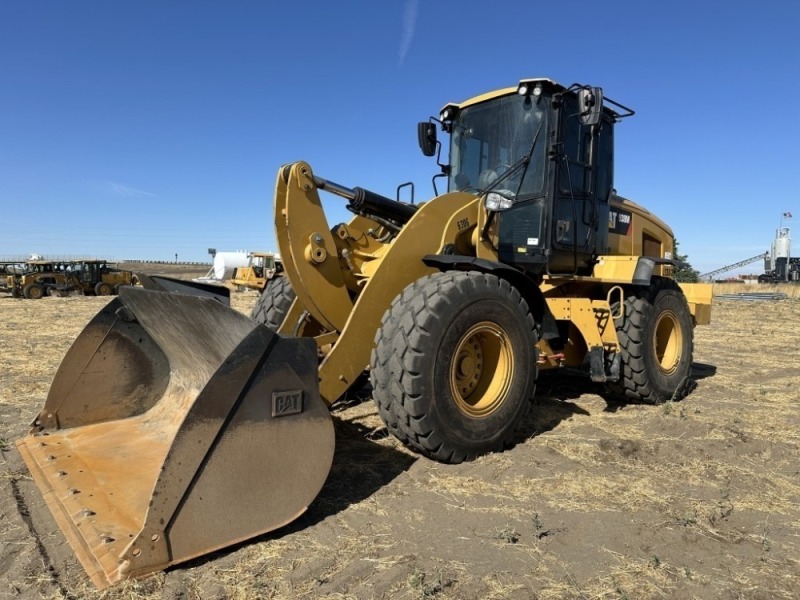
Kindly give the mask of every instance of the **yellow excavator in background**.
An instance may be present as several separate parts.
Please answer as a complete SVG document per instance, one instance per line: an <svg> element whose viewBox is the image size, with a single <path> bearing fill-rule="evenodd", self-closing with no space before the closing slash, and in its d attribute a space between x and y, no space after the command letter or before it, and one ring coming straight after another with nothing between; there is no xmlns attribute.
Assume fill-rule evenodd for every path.
<svg viewBox="0 0 800 600"><path fill-rule="evenodd" d="M422 204L400 202L358 187L349 188L318 176L304 161L284 166L277 173L274 201L275 230L284 272L268 281L251 319L227 307L224 293L168 280L141 282L151 289L125 288L85 328L63 360L30 434L16 443L51 510L89 576L100 587L158 570L283 526L302 514L318 493L329 471L335 447L330 407L368 370L377 408L389 431L411 449L440 462L455 463L506 447L532 403L539 370L584 366L600 392L610 399L654 404L681 397L690 387L694 326L710 322L711 285L680 285L673 280L674 238L669 227L646 209L615 194L613 182L613 125L633 112L604 96L600 88L578 85L566 87L547 79L524 79L514 86L443 107L440 115L418 125L419 143L426 156L442 155L438 129L449 134L449 161L440 164L448 191ZM330 226L320 204L320 190L344 198L354 218Z"/></svg>

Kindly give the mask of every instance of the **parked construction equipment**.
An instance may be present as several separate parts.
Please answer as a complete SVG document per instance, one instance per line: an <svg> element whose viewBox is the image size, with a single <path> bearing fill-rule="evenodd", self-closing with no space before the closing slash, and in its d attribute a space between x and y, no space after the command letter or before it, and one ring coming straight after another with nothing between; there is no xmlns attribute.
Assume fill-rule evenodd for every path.
<svg viewBox="0 0 800 600"><path fill-rule="evenodd" d="M28 261L23 272L6 276L6 286L14 297L23 297L27 299L39 299L47 295L65 296L74 291L78 291L84 294L103 296L117 294L120 287L136 284L136 277L132 272L118 269L109 265L106 260L92 259L88 260L57 261L41 260Z"/></svg>
<svg viewBox="0 0 800 600"><path fill-rule="evenodd" d="M16 262L0 262L0 293L13 293L15 288L14 282L17 273L22 271L21 266Z"/></svg>
<svg viewBox="0 0 800 600"><path fill-rule="evenodd" d="M74 287L81 290L85 293L101 296L118 294L121 287L135 285L137 278L131 271L118 269L110 265L104 260L84 260L73 262Z"/></svg>
<svg viewBox="0 0 800 600"><path fill-rule="evenodd" d="M41 259L27 261L24 265L22 272L6 276L6 286L14 298L23 297L27 299L39 299L55 290L64 290L71 287L72 276L70 271L71 263L67 261L53 261Z"/></svg>
<svg viewBox="0 0 800 600"><path fill-rule="evenodd" d="M265 289L266 283L277 273L282 272L282 264L279 257L275 253L257 252L250 252L248 256L248 265L245 267L239 267L235 269L231 282L234 286L261 291Z"/></svg>
<svg viewBox="0 0 800 600"><path fill-rule="evenodd" d="M449 159L441 168L449 191L419 205L399 202L359 187L349 188L316 175L305 161L278 170L274 202L275 229L284 273L268 281L259 301L259 323L231 310L209 292L199 295L135 288L125 289L88 324L64 359L31 433L17 444L49 506L86 571L99 587L155 571L283 526L305 511L326 480L334 452L333 425L327 409L369 370L377 408L389 431L416 452L452 464L510 444L532 402L538 370L587 365L590 377L609 399L655 403L677 398L689 388L694 325L710 321L711 285L679 285L672 280L674 237L668 226L647 210L613 192L613 124L634 112L604 97L602 89L529 78L514 86L443 107L439 118L418 124L420 146L427 157L441 151L437 128L450 134ZM329 225L320 203L320 189L343 198L355 216L347 223Z"/></svg>

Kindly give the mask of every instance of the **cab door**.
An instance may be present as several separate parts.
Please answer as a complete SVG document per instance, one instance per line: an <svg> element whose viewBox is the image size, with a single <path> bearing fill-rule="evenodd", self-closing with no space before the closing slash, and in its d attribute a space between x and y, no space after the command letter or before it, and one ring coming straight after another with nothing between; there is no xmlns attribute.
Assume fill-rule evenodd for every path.
<svg viewBox="0 0 800 600"><path fill-rule="evenodd" d="M612 184L613 160L613 124L605 119L595 126L583 125L581 121L576 100L565 96L560 110L559 123L560 139L554 146L552 155L556 163L556 171L551 235L552 251L549 267L550 273L587 274L591 271L596 256L605 253L608 242L608 209Z"/></svg>

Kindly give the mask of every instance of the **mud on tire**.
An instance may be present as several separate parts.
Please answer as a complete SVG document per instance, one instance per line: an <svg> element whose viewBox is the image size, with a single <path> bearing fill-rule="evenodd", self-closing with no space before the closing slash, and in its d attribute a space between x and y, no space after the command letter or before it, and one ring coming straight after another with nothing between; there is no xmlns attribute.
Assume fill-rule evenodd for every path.
<svg viewBox="0 0 800 600"><path fill-rule="evenodd" d="M534 320L524 299L507 281L486 273L453 271L427 276L409 285L394 301L383 317L371 357L371 383L379 414L391 433L412 449L441 462L457 463L487 452L501 450L509 443L522 419L529 409L534 390L537 371L535 346L537 339Z"/></svg>
<svg viewBox="0 0 800 600"><path fill-rule="evenodd" d="M619 381L606 384L607 395L618 401L659 404L668 400L681 398L690 387L690 380L693 346L693 324L686 300L678 285L672 279L654 278L649 288L639 290L625 299L624 316L616 322L617 333L621 347L621 368Z"/></svg>

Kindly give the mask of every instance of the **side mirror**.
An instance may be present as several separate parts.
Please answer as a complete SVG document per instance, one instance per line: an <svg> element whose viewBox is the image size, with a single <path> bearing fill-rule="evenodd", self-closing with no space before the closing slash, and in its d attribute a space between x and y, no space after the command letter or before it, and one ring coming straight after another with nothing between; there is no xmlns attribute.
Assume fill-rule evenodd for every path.
<svg viewBox="0 0 800 600"><path fill-rule="evenodd" d="M596 87L590 88L583 88L578 91L578 105L581 123L588 126L597 125L601 119L603 104L603 93L602 88Z"/></svg>
<svg viewBox="0 0 800 600"><path fill-rule="evenodd" d="M436 124L429 122L418 122L418 142L423 154L429 157L434 156L436 152L437 139Z"/></svg>

